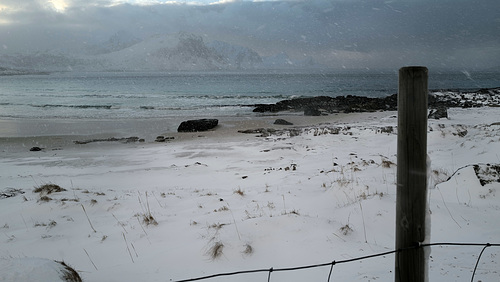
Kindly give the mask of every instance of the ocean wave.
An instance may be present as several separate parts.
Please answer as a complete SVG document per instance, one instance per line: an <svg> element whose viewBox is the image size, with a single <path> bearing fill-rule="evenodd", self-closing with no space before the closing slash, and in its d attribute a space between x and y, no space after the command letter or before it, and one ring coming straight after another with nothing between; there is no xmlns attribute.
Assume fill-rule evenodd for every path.
<svg viewBox="0 0 500 282"><path fill-rule="evenodd" d="M225 100L231 99L238 100L251 100L274 99L289 99L293 97L305 97L307 96L292 94L288 95L284 94L266 95L259 95L257 96L249 94L250 95L244 95L238 94L236 95L179 95L168 97L170 99L202 99Z"/></svg>
<svg viewBox="0 0 500 282"><path fill-rule="evenodd" d="M36 93L32 94L36 97L47 98L75 98L79 99L84 98L107 99L142 99L151 98L144 94L101 94L83 94L80 92L74 92L68 91L70 92L56 93L51 94L45 93Z"/></svg>
<svg viewBox="0 0 500 282"><path fill-rule="evenodd" d="M232 108L241 108L254 107L254 105L238 104L227 104L223 105L193 105L181 107L156 106L141 106L138 108L142 110L169 111L183 111L202 110L211 109Z"/></svg>
<svg viewBox="0 0 500 282"><path fill-rule="evenodd" d="M28 106L39 108L69 108L88 109L111 109L116 108L115 106L111 105L67 105L55 104L51 104L35 105L31 104Z"/></svg>
<svg viewBox="0 0 500 282"><path fill-rule="evenodd" d="M148 95L140 94L86 94L82 95L78 95L78 97L89 98L95 98L102 99L106 98L123 99L145 99L149 98Z"/></svg>
<svg viewBox="0 0 500 282"><path fill-rule="evenodd" d="M321 91L319 94L318 91L304 92L305 95L295 94L272 94L275 92L264 91L245 94L227 94L223 95L211 94L198 94L180 95L166 92L162 93L129 94L83 94L75 93L53 94L48 94L44 93L40 94L35 94L35 96L45 98L75 98L79 99L84 98L107 99L115 99L119 100L126 99L165 99L176 100L207 99L217 100L232 99L245 99L249 100L266 99L289 99L292 97L307 97L313 95L328 93L335 93L332 91Z"/></svg>

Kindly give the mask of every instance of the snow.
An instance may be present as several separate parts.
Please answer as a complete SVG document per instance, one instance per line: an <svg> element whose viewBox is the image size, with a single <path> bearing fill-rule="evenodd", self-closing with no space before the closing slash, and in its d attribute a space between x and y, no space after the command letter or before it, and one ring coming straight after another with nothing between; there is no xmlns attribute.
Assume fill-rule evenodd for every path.
<svg viewBox="0 0 500 282"><path fill-rule="evenodd" d="M65 265L52 260L40 258L0 258L0 281L10 281L12 282L17 281L21 282L32 281L66 281L62 279L66 274Z"/></svg>
<svg viewBox="0 0 500 282"><path fill-rule="evenodd" d="M29 152L28 148L7 145L5 138L1 139L0 190L20 189L25 193L0 200L0 230L3 234L0 251L0 280L54 281L56 270L47 262L64 261L78 272L84 281L174 281L225 272L299 266L343 260L394 250L394 241L397 121L395 111L329 116L326 120L299 128L303 134L292 137L286 134L264 138L249 134L228 133L251 125L222 122L222 128L209 133L186 134L169 143L94 143L83 145L46 146L43 152ZM500 202L496 197L500 185L491 166L500 163L499 108L448 109L450 119L428 120L428 154L432 161L429 195L429 206L431 221L431 242L499 243ZM429 263L429 279L449 281L470 279L481 247L433 246ZM333 268L332 281L394 281L394 254L381 257L338 265ZM325 281L330 267L272 273L270 281ZM476 280L493 281L499 280L498 249L491 247L484 252L476 273ZM209 281L266 281L268 272L216 278ZM66 191L48 194L51 200L43 202L33 188L50 183L64 187ZM283 118L298 124L307 117L287 116ZM476 168L488 181L483 187L476 174ZM148 224L143 220L150 215L158 224ZM271 118L266 118L268 127L273 127Z"/></svg>

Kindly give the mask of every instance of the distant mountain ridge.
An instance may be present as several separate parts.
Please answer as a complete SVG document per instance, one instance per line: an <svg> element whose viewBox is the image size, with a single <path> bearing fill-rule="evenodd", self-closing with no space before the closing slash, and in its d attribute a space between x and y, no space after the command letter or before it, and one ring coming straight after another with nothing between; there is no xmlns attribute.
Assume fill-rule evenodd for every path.
<svg viewBox="0 0 500 282"><path fill-rule="evenodd" d="M142 41L142 40L136 37L129 32L125 31L118 31L113 35L105 42L99 45L92 45L87 48L87 53L93 55L104 54L122 50L129 47L134 45Z"/></svg>
<svg viewBox="0 0 500 282"><path fill-rule="evenodd" d="M243 69L254 68L258 65L263 64L263 59L258 53L251 49L246 47L235 45L220 41L213 41L207 44L207 46L215 51L219 55L224 57L225 61L237 69Z"/></svg>
<svg viewBox="0 0 500 282"><path fill-rule="evenodd" d="M312 58L307 58L302 61L294 61L284 51L273 56L263 57L250 48L221 41L214 41L206 42L202 36L189 33L181 33L174 35L161 34L152 36L143 40L136 38L132 34L122 31L115 34L106 41L100 44L82 47L84 51L72 53L58 50L49 50L32 54L0 55L0 68L23 71L144 71L168 71L237 70L270 69L319 68Z"/></svg>

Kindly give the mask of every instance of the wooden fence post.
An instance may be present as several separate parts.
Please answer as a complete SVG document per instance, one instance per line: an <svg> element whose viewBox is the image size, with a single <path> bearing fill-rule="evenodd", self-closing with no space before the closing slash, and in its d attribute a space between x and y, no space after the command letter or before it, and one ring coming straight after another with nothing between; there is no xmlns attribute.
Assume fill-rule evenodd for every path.
<svg viewBox="0 0 500 282"><path fill-rule="evenodd" d="M418 248L405 250L405 248L417 246L424 241L426 233L426 226L425 222L426 212L427 188L427 133L428 71L426 67L403 67L399 71L398 112L397 170L396 231L396 249L401 251L396 253L395 264L395 282L422 282L426 280L427 267L423 248Z"/></svg>

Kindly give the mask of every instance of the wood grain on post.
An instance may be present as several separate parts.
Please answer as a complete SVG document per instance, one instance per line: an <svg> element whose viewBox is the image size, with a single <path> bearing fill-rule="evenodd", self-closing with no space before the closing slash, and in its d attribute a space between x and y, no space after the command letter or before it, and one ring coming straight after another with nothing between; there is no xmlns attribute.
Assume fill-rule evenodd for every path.
<svg viewBox="0 0 500 282"><path fill-rule="evenodd" d="M423 282L426 278L427 267L423 248L405 249L416 246L424 241L426 233L425 227L427 188L427 115L428 91L428 71L426 67L404 67L399 70L398 113L397 169L397 192L396 215L396 249L403 250L396 253L395 270L395 282Z"/></svg>

